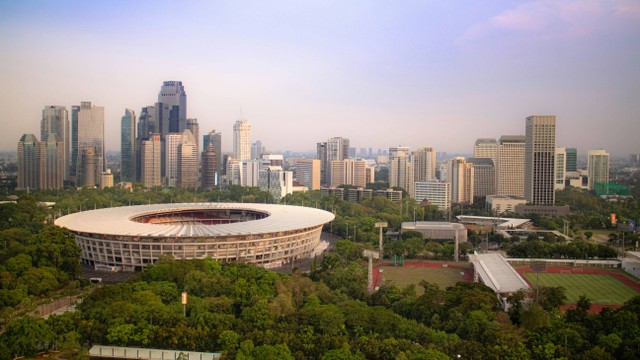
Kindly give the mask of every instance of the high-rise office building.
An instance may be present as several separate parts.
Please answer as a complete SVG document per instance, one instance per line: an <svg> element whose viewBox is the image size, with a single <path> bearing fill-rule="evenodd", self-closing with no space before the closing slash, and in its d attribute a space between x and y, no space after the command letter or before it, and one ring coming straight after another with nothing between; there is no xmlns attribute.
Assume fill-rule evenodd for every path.
<svg viewBox="0 0 640 360"><path fill-rule="evenodd" d="M161 87L158 97L158 101L155 105L155 118L159 126L158 130L162 136L172 133L181 133L186 128L187 110L187 100L185 91L181 81L165 81Z"/></svg>
<svg viewBox="0 0 640 360"><path fill-rule="evenodd" d="M555 192L554 188L556 136L556 117L552 115L535 115L526 118L525 167L525 198L529 203L539 205L553 205L555 202Z"/></svg>
<svg viewBox="0 0 640 360"><path fill-rule="evenodd" d="M142 181L141 174L143 165L142 162L141 150L142 146L142 141L149 139L151 135L159 133L158 125L155 116L155 106L149 106L145 107L142 107L140 114L138 118L137 125L135 148L136 181Z"/></svg>
<svg viewBox="0 0 640 360"><path fill-rule="evenodd" d="M336 187L340 185L351 185L364 188L367 183L367 168L366 161L362 160L348 159L332 161L332 168L331 173L332 177L331 186Z"/></svg>
<svg viewBox="0 0 640 360"><path fill-rule="evenodd" d="M327 174L331 171L328 169L329 165L327 161L327 142L321 142L317 144L317 154L316 158L320 161L320 176L321 186L328 186L330 182L330 179L328 179Z"/></svg>
<svg viewBox="0 0 640 360"><path fill-rule="evenodd" d="M411 153L412 157L414 173L414 182L423 182L432 181L436 179L436 152L434 148L430 147L422 147Z"/></svg>
<svg viewBox="0 0 640 360"><path fill-rule="evenodd" d="M19 141L17 149L18 161L18 166L17 189L39 189L39 177L38 154L38 140L34 134L24 134Z"/></svg>
<svg viewBox="0 0 640 360"><path fill-rule="evenodd" d="M433 181L428 181L426 182L415 182L415 198L418 203L426 201L433 205L437 206L439 210L448 210L451 206L451 184L447 182Z"/></svg>
<svg viewBox="0 0 640 360"><path fill-rule="evenodd" d="M349 153L350 143L349 139L340 137L334 137L327 140L327 175L327 183L331 183L332 175L331 173L332 169L332 161L341 161L349 158Z"/></svg>
<svg viewBox="0 0 640 360"><path fill-rule="evenodd" d="M68 157L65 157L65 145L63 141L60 141L56 133L47 133L39 144L39 149L37 153L38 158L37 162L39 166L39 189L43 190L58 189L62 189L64 186L64 177L65 173L64 162Z"/></svg>
<svg viewBox="0 0 640 360"><path fill-rule="evenodd" d="M172 133L166 135L164 139L164 162L165 176L162 182L167 186L172 187L176 187L178 183L178 147L182 138L182 134Z"/></svg>
<svg viewBox="0 0 640 360"><path fill-rule="evenodd" d="M594 190L595 184L600 183L605 183L609 182L609 176L610 156L608 152L604 150L589 150L588 153L587 163L588 177L588 190Z"/></svg>
<svg viewBox="0 0 640 360"><path fill-rule="evenodd" d="M138 120L137 127L137 138L143 140L149 139L151 134L159 133L159 127L156 118L156 114L155 106L148 106L146 107L142 107Z"/></svg>
<svg viewBox="0 0 640 360"><path fill-rule="evenodd" d="M447 173L447 182L451 184L451 203L460 203L473 204L474 188L474 165L466 161L464 157L457 157L449 161Z"/></svg>
<svg viewBox="0 0 640 360"><path fill-rule="evenodd" d="M141 143L141 181L144 187L149 188L160 186L162 185L161 168L161 151L162 143L160 134L150 134L148 140L143 140Z"/></svg>
<svg viewBox="0 0 640 360"><path fill-rule="evenodd" d="M199 126L198 119L196 118L190 118L186 120L186 129L190 130L195 140L197 148L197 151L201 151L200 149Z"/></svg>
<svg viewBox="0 0 640 360"><path fill-rule="evenodd" d="M406 190L411 197L414 197L414 186L415 186L413 165L409 158L408 151L404 152L395 152L393 158L389 159L390 164L389 169L389 177L390 187L400 187Z"/></svg>
<svg viewBox="0 0 640 360"><path fill-rule="evenodd" d="M265 152L265 148L260 140L256 140L253 144L252 142L251 151L251 159L260 159Z"/></svg>
<svg viewBox="0 0 640 360"><path fill-rule="evenodd" d="M251 123L246 120L237 120L233 127L233 158L242 161L251 159Z"/></svg>
<svg viewBox="0 0 640 360"><path fill-rule="evenodd" d="M130 182L136 181L136 138L135 136L136 120L135 112L130 109L125 109L125 113L121 120L121 162L120 167L121 177L121 181Z"/></svg>
<svg viewBox="0 0 640 360"><path fill-rule="evenodd" d="M215 184L218 185L220 179L223 174L223 163L222 144L222 140L221 133L217 133L214 129L207 134L203 136L203 146L205 150L209 144L213 144L216 156L216 165L215 169L216 173L216 180Z"/></svg>
<svg viewBox="0 0 640 360"><path fill-rule="evenodd" d="M303 184L310 190L319 190L321 185L320 179L321 167L321 161L318 159L301 159L296 161L296 180Z"/></svg>
<svg viewBox="0 0 640 360"><path fill-rule="evenodd" d="M566 171L569 172L577 172L577 149L575 148L566 148Z"/></svg>
<svg viewBox="0 0 640 360"><path fill-rule="evenodd" d="M476 198L484 198L488 195L496 195L496 189L495 168L493 160L486 158L468 158L466 162L473 164L474 172L474 176L473 180L474 184L474 191L473 196Z"/></svg>
<svg viewBox="0 0 640 360"><path fill-rule="evenodd" d="M201 156L201 185L203 189L208 190L212 189L216 187L216 177L217 155L215 148L213 143L209 143L205 148Z"/></svg>
<svg viewBox="0 0 640 360"><path fill-rule="evenodd" d="M497 166L498 150L498 142L493 138L478 138L475 143L473 153L473 158L482 158L491 159L496 167Z"/></svg>
<svg viewBox="0 0 640 360"><path fill-rule="evenodd" d="M524 197L524 183L525 161L525 136L511 135L505 135L500 138L498 152L498 163L496 175L497 179L497 194L518 197Z"/></svg>
<svg viewBox="0 0 640 360"><path fill-rule="evenodd" d="M181 135L180 142L177 149L177 186L183 188L190 188L194 189L198 187L198 153L197 144L195 138L189 129L185 129Z"/></svg>
<svg viewBox="0 0 640 360"><path fill-rule="evenodd" d="M103 173L102 172L98 173L96 169L96 155L94 147L87 147L82 149L81 154L80 168L79 174L77 178L76 186L89 187L95 187L98 183L99 176Z"/></svg>
<svg viewBox="0 0 640 360"><path fill-rule="evenodd" d="M96 186L101 173L105 171L104 153L104 107L93 106L91 102L83 101L80 106L72 106L72 163L72 173L75 177L76 185L81 186ZM88 148L93 148L93 162L92 166L86 166L82 163L83 159L83 151ZM82 172L87 169L94 169L95 174L86 174Z"/></svg>
<svg viewBox="0 0 640 360"><path fill-rule="evenodd" d="M555 153L555 157L554 162L555 160L554 188L556 190L565 190L566 166L566 156L567 158L566 148L562 147L557 147Z"/></svg>
<svg viewBox="0 0 640 360"><path fill-rule="evenodd" d="M68 111L65 106L45 106L42 112L41 128L40 139L44 140L47 134L52 133L56 134L58 142L63 142L63 150L62 154L63 158L64 181L69 178L70 157L71 142L69 116Z"/></svg>
<svg viewBox="0 0 640 360"><path fill-rule="evenodd" d="M410 152L410 148L406 146L399 145L394 147L390 147L388 151L388 155L390 160L395 157L401 154L407 157L411 156Z"/></svg>

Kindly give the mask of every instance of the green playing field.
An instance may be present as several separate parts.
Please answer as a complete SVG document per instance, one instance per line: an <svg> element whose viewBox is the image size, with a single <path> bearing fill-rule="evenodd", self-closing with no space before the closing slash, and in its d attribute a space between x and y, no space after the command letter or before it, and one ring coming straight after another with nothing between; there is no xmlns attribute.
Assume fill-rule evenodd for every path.
<svg viewBox="0 0 640 360"><path fill-rule="evenodd" d="M437 284L443 291L446 287L453 286L460 281L464 281L464 276L460 273L464 270L453 268L410 268L385 266L380 268L383 269L383 281L390 281L400 288L403 288L410 284L415 284L418 295L423 294L423 288L419 284L421 280L425 280L429 282Z"/></svg>
<svg viewBox="0 0 640 360"><path fill-rule="evenodd" d="M581 295L585 295L591 300L592 304L599 304L620 305L639 293L627 286L613 277L607 275L585 274L569 274L547 273L539 273L540 286L563 286L566 290L567 300L567 304L575 304ZM536 273L528 272L524 274L529 283L535 286L536 282Z"/></svg>

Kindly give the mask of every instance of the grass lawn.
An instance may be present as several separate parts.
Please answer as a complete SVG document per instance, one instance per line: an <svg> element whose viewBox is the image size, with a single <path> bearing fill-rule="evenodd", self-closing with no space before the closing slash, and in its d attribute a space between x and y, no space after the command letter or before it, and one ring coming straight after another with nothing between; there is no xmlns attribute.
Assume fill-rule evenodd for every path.
<svg viewBox="0 0 640 360"><path fill-rule="evenodd" d="M568 304L575 304L581 295L585 295L591 300L592 304L606 304L621 305L638 293L613 277L607 275L585 274L568 274L546 273L539 273L540 285L547 286L561 286L566 289L567 301ZM524 274L531 284L535 286L536 282L536 273L528 272Z"/></svg>
<svg viewBox="0 0 640 360"><path fill-rule="evenodd" d="M458 281L464 281L461 269L447 268L416 268L384 266L379 268L383 270L383 281L392 281L398 288L403 288L410 284L415 284L417 293L421 295L423 291L422 287L419 286L420 281L425 280L429 282L437 284L442 289L455 285Z"/></svg>

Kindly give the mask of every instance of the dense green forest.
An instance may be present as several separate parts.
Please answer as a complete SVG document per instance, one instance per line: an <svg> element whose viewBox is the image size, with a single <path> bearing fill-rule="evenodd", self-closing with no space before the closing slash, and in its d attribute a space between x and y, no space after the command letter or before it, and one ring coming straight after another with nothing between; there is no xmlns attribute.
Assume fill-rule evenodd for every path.
<svg viewBox="0 0 640 360"><path fill-rule="evenodd" d="M82 345L103 344L217 352L223 352L227 358L254 359L442 359L452 358L477 359L497 358L504 359L636 359L640 349L640 297L635 297L618 310L607 309L596 315L588 315L589 301L585 298L574 308L563 314L558 308L565 298L562 289L550 288L544 302L525 306L517 293L511 300L514 306L508 315L500 311L496 297L490 289L478 283L460 283L446 290L425 282L421 284L426 293L418 298L413 287L403 289L387 284L371 296L366 291L366 272L364 263L357 259L361 246L341 240L331 255L323 259L320 269L309 276L276 274L250 265L220 263L212 260L178 261L164 259L131 282L98 288L80 304L77 311L44 320L27 316L10 322L0 337L1 359L33 354L42 347L57 348L72 356L82 356L78 350ZM180 297L182 290L190 294L184 317Z"/></svg>
<svg viewBox="0 0 640 360"><path fill-rule="evenodd" d="M558 309L564 300L563 288L545 288L539 304L526 303L524 294L516 294L509 300L513 305L508 314L500 310L495 296L485 285L464 282L446 290L429 283L420 283L425 295L417 297L415 287L401 289L386 283L372 295L366 291L366 266L360 255L363 248L377 244L378 235L373 223L386 220L394 231L406 220L442 220L448 215L431 206L420 206L408 198L397 204L383 198L366 199L357 205L331 197L321 198L319 192L288 195L282 203L322 208L333 212L337 218L324 228L349 241L337 241L334 250L315 263L311 274L283 275L244 264L222 264L211 260L181 261L166 258L127 283L96 287L75 312L43 319L26 315L37 301L88 285L77 280L79 249L69 232L51 225L53 218L70 212L112 206L168 202L219 201L274 202L270 195L255 188L234 188L198 193L177 189L142 190L103 189L65 190L24 195L15 203L0 204L0 359L9 359L47 349L60 349L65 357L84 358L90 344L106 344L221 352L228 358L249 359L441 359L453 358L550 359L636 359L640 353L640 297L635 297L618 310L606 309L601 314L588 314L589 299L582 299L575 308L564 313ZM568 217L577 240L568 243L554 237L505 240L494 234L487 234L512 256L537 257L615 257L615 249L590 242L588 229L610 229L608 215L616 210L622 221L637 215L637 199L610 202L588 193L568 189L558 193L559 202L570 203L575 212ZM450 244L431 242L409 232L385 246L388 255L450 259L454 250ZM533 217L537 225L561 229L563 218ZM485 234L470 233L470 242L460 248L462 252L472 251ZM180 292L189 292L189 303L184 317ZM52 210L37 205L36 201L56 201Z"/></svg>

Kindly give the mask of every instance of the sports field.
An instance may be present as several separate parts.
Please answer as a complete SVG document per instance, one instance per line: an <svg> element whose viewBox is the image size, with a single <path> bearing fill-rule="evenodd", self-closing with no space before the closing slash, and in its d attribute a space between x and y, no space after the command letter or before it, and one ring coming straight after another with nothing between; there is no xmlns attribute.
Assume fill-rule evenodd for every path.
<svg viewBox="0 0 640 360"><path fill-rule="evenodd" d="M418 285L423 280L437 284L442 290L449 286L453 286L460 281L465 281L464 276L460 273L465 271L459 268L445 267L434 267L430 268L424 267L403 267L383 266L378 268L383 270L382 275L382 281L390 281L399 288L403 288L410 284L415 284L418 295L422 295L423 288Z"/></svg>
<svg viewBox="0 0 640 360"><path fill-rule="evenodd" d="M575 304L581 295L587 296L593 304L621 305L634 296L639 294L638 292L624 284L612 276L600 274L539 273L540 286L561 286L566 289L567 301L568 304ZM525 272L524 275L529 283L534 287L536 283L536 274L531 272Z"/></svg>

